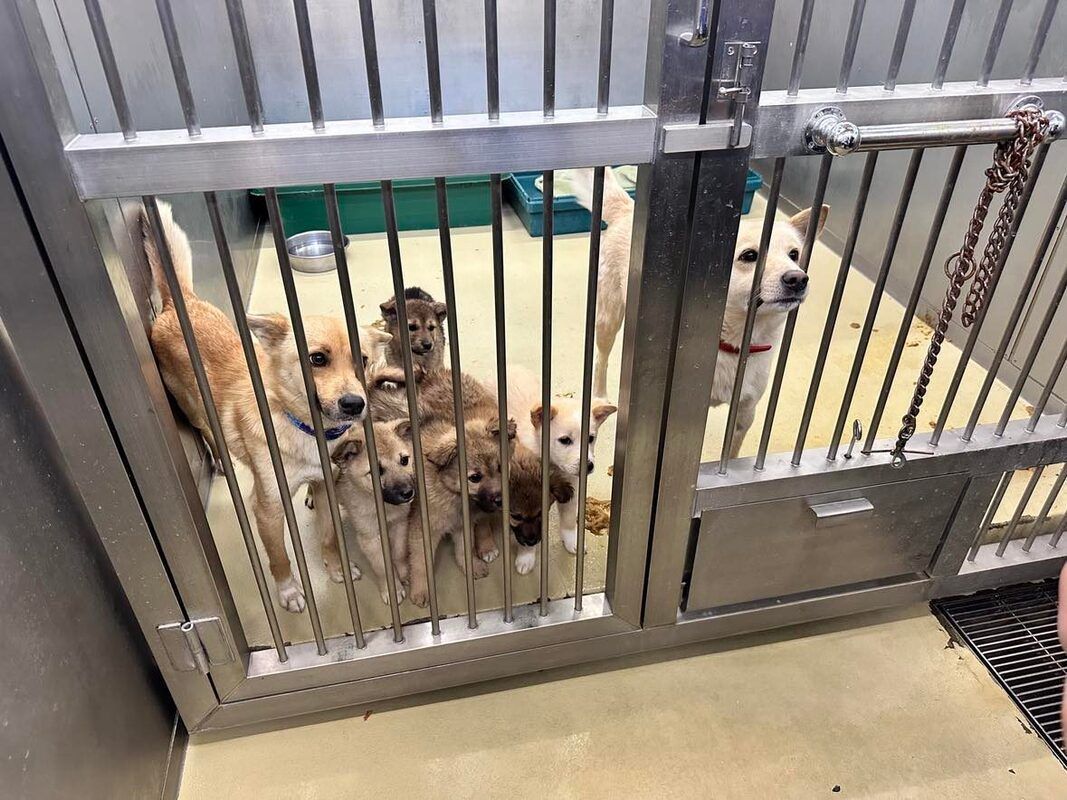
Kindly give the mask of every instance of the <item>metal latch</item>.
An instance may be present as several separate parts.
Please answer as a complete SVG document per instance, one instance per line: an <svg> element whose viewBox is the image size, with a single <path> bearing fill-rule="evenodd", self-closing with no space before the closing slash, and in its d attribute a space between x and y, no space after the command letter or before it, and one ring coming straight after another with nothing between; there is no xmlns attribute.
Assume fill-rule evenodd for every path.
<svg viewBox="0 0 1067 800"><path fill-rule="evenodd" d="M731 101L733 105L733 123L729 137L728 147L733 148L740 144L743 118L746 104L750 101L753 93L752 85L758 63L757 59L761 54L761 42L729 41L723 45L722 65L718 84L717 99L721 101Z"/></svg>
<svg viewBox="0 0 1067 800"><path fill-rule="evenodd" d="M237 657L225 634L221 621L217 616L184 622L166 624L157 627L157 631L173 668L180 672L198 670L205 675L209 673L212 666L218 666L234 662Z"/></svg>

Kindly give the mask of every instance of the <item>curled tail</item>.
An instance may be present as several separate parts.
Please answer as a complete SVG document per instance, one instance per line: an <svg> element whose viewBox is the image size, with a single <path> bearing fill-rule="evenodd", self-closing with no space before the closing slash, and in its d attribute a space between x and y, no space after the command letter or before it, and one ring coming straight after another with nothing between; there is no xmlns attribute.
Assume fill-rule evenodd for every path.
<svg viewBox="0 0 1067 800"><path fill-rule="evenodd" d="M615 220L625 216L632 215L633 201L619 183L611 167L607 167L605 171L603 217L609 225ZM588 210L592 210L593 198L594 170L590 168L568 170L568 176L576 201Z"/></svg>
<svg viewBox="0 0 1067 800"><path fill-rule="evenodd" d="M158 202L157 206L162 224L162 236L168 247L172 262L183 296L190 296L194 294L192 284L192 260L190 244L185 231L174 222L170 205L164 202ZM165 276L156 243L156 238L151 230L147 213L142 210L141 219L144 250L152 272L154 282L159 292L163 307L172 303L170 288Z"/></svg>

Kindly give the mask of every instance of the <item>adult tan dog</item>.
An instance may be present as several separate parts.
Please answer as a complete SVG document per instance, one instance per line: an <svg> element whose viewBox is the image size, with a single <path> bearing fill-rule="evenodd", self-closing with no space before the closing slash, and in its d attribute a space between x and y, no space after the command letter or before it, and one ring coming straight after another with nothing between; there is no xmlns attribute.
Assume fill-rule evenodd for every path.
<svg viewBox="0 0 1067 800"><path fill-rule="evenodd" d="M758 295L758 307L737 415L731 457L737 457L744 437L754 419L755 407L767 387L774 351L780 340L787 314L806 299L809 275L796 268L812 209L805 209L785 222L775 222ZM605 175L603 217L609 228L603 232L598 270L596 329L597 352L594 376L594 396L606 397L608 359L624 319L634 204L608 167ZM718 355L709 405L716 406L729 402L739 359L739 351L762 230L763 220L745 220L740 223L722 327L718 334ZM593 170L576 170L570 174L577 201L588 209L592 206ZM816 236L822 233L830 207L821 206ZM715 332L708 331L708 347L715 346Z"/></svg>
<svg viewBox="0 0 1067 800"><path fill-rule="evenodd" d="M196 296L192 281L192 254L186 233L175 223L169 206L159 203L162 230L194 330L227 444L232 455L248 467L253 475L253 509L257 530L267 553L281 606L292 613L302 612L306 606L303 589L294 576L284 542L282 505L238 332L220 309ZM256 352L291 495L301 485L323 477L301 374L299 357L289 321L280 315L248 316L249 326L258 340ZM317 397L332 449L349 427L362 420L366 412L366 391L356 377L344 321L328 316L309 316L304 320ZM151 343L165 385L189 419L215 448L180 326L147 217L142 215L144 247L163 306L151 329ZM343 577L336 547L323 547L323 559L332 580L341 581ZM383 346L389 335L366 327L362 340L366 349ZM357 567L350 565L353 577L360 577Z"/></svg>

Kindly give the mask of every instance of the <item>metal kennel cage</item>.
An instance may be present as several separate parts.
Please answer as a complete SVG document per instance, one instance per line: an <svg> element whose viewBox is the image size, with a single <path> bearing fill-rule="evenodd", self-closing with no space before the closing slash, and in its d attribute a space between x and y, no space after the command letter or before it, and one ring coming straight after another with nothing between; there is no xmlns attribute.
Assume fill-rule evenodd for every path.
<svg viewBox="0 0 1067 800"><path fill-rule="evenodd" d="M484 49L484 106L471 113L447 114L450 85L435 0L399 4L423 41L389 41L404 54L389 65L427 88L428 114L390 117L381 66L380 5L364 0L345 5L346 23L359 27L366 106L334 119L330 63L316 59L317 4L277 2L250 36L250 4L229 0L191 10L170 2L48 3L19 0L0 9L0 67L7 99L0 110L5 165L22 213L3 222L32 229L51 279L32 286L59 296L91 390L83 413L71 415L53 378L31 380L58 441L95 443L91 454L69 447L69 477L94 523L180 712L193 731L221 728L885 606L1053 574L1064 553L1051 507L1021 523L1040 476L1033 478L1001 539L986 543L1011 473L1067 460L1063 419L1046 415L1064 357L1044 376L1031 375L1065 286L1035 310L1022 303L1003 329L1005 352L1020 320L1049 318L1014 377L1013 404L1035 379L1040 393L1030 420L967 425L962 438L941 423L926 453L895 464L874 437L846 460L836 447L851 415L846 397L829 452L804 448L820 379L815 371L794 453L770 454L765 435L755 459L699 463L716 352L705 339L720 326L749 161L772 159L767 219L786 201L787 161L818 173L804 194L818 206L840 164L866 157L839 280L847 278L878 153L906 147L915 153L895 220L902 222L923 152L955 146L941 205L947 208L966 150L1010 139L1017 129L1004 115L1021 100L1051 112L1065 108L1063 77L1038 77L1038 67L1056 10L1055 0L1014 11L1037 15L1020 78L992 79L1014 4L969 3L986 44L980 69L962 81L945 80L966 5L956 0L943 21L940 57L923 83L903 83L912 20L942 4L902 0L891 54L876 57L859 47L866 17L884 11L838 0L654 0L650 3L642 98L631 106L609 102L613 69L640 59L612 45L619 2L583 3L598 55L578 79L595 103L564 108L558 102L557 62L572 68L554 0L543 3L540 102L516 111L501 90L508 62L497 33L515 9L486 0L468 48ZM544 170L547 187L542 279L542 374L551 375L553 275L552 170L598 167L587 285L595 286L605 165L640 164L628 288L605 591L586 593L578 557L574 597L552 600L545 590L546 551L537 603L513 604L506 553L501 611L478 611L468 578L466 615L402 621L391 576L391 627L364 632L350 575L343 586L352 628L345 636L326 636L309 607L314 642L284 641L244 508L237 511L275 646L250 647L212 540L197 471L167 398L146 337L147 280L127 225L142 199L157 236L156 196L202 194L224 289L241 331L247 288L233 238L231 192L264 186L290 315L299 324L301 303L287 261L275 190L297 184L323 184L334 241L342 236L332 189L342 181L381 181L394 290L405 288L390 182L412 177L436 179L442 264L449 304L455 306L445 177L490 174L493 230L484 274L493 278L498 375L507 372L500 175L513 170ZM809 38L819 17L848 21L836 86L801 89ZM1032 249L1031 286L1045 268L1063 209L1062 189L1042 236L1013 246ZM0 312L12 341L42 345L11 311L27 298L5 294ZM302 75L260 71L265 52L295 46ZM347 263L338 256L338 290L353 334L356 318ZM896 224L871 300L871 320L886 285L901 224ZM583 396L588 404L595 292L588 292ZM785 53L789 78L781 90L767 88L768 66ZM795 316L789 324L769 396L778 400ZM1056 163L1050 137L1037 152L1026 205L1043 164ZM131 86L167 86L146 104L131 104ZM877 86L852 84L878 60L887 77ZM110 95L110 108L83 102L93 80ZM273 116L295 90L305 117ZM202 100L216 78L239 102ZM220 453L233 498L241 505L234 470L222 446ZM935 213L924 277L946 218ZM144 47L166 54L167 72L152 71ZM320 455L328 472L322 419L312 414ZM832 305L819 354L835 338ZM987 367L994 380L1006 354L999 348ZM808 265L815 236L811 228L800 263ZM920 277L907 316L920 307ZM469 74L454 91L471 93ZM899 413L882 402L877 417ZM739 358L748 359L751 325Z"/></svg>

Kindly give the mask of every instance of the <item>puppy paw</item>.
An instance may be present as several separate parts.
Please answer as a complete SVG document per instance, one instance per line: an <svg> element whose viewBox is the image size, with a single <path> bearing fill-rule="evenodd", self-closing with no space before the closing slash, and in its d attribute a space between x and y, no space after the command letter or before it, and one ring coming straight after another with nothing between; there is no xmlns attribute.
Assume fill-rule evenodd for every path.
<svg viewBox="0 0 1067 800"><path fill-rule="evenodd" d="M406 596L406 588L402 582L396 581L397 600L398 604L402 603ZM386 585L382 585L380 589L380 596L384 605L389 605L390 600L388 588Z"/></svg>
<svg viewBox="0 0 1067 800"><path fill-rule="evenodd" d="M288 579L277 583L278 598L281 606L287 611L294 614L301 613L306 609L306 599L302 588L294 576Z"/></svg>
<svg viewBox="0 0 1067 800"><path fill-rule="evenodd" d="M324 562L330 580L336 583L343 583L344 579L340 563L332 563ZM349 561L350 573L353 580L360 580L363 574L356 564Z"/></svg>
<svg viewBox="0 0 1067 800"><path fill-rule="evenodd" d="M521 575L529 574L534 568L536 564L536 551L532 548L519 553L516 557L514 564L516 572Z"/></svg>
<svg viewBox="0 0 1067 800"><path fill-rule="evenodd" d="M487 564L492 563L499 555L499 551L495 543L495 542L476 547L476 556Z"/></svg>
<svg viewBox="0 0 1067 800"><path fill-rule="evenodd" d="M577 528L569 530L561 530L560 533L562 543L567 552L571 554L576 554L577 552L578 537ZM585 552L588 552L588 548L585 546Z"/></svg>
<svg viewBox="0 0 1067 800"><path fill-rule="evenodd" d="M475 579L480 579L486 577L489 573L489 567L487 563L479 557L475 557L472 559L473 565L473 574Z"/></svg>
<svg viewBox="0 0 1067 800"><path fill-rule="evenodd" d="M416 587L412 588L407 596L410 601L417 607L424 608L428 606L429 602L429 597L428 588L424 587Z"/></svg>

